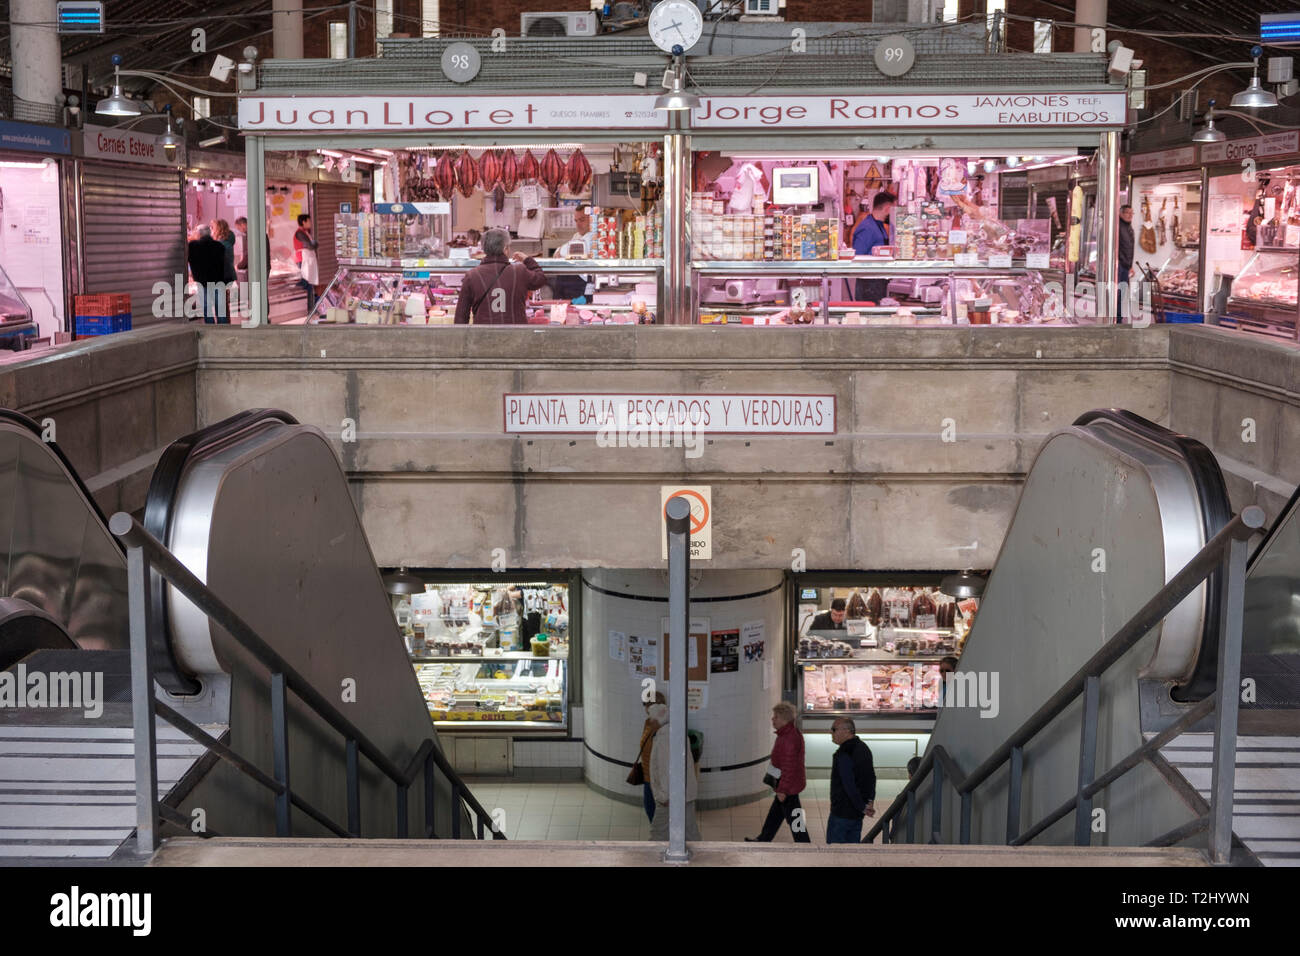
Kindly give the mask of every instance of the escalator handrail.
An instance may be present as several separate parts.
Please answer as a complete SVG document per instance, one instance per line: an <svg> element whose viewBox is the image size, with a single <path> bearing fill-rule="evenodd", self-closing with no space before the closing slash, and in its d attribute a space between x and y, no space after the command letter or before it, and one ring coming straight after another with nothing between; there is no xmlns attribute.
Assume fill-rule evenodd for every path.
<svg viewBox="0 0 1300 956"><path fill-rule="evenodd" d="M1197 494L1202 521L1203 541L1210 541L1232 518L1232 510L1221 468L1212 451L1201 442L1151 421L1128 410L1111 408L1092 410L1078 417L1073 424L1082 427L1101 421L1118 425L1178 455L1186 464ZM1223 574L1217 568L1206 580L1202 636L1191 676L1177 691L1177 699L1193 702L1213 692L1216 686L1218 650L1220 636Z"/></svg>
<svg viewBox="0 0 1300 956"><path fill-rule="evenodd" d="M155 467L147 494L142 523L145 529L159 541L168 542L175 517L176 503L182 480L191 465L206 454L225 446L245 433L268 423L300 424L292 415L279 409L254 408L230 417L175 440L166 448ZM186 696L198 693L201 684L183 671L175 655L168 613L168 588L156 571L153 576L148 612L151 618L151 657L155 678L169 693Z"/></svg>
<svg viewBox="0 0 1300 956"><path fill-rule="evenodd" d="M108 532L108 521L95 499L77 470L55 441L46 441L43 436L43 427L29 416L11 409L0 408L0 420L17 425L30 432L38 438L41 444L48 448L58 460L69 478L74 484L82 497L88 504L97 518L107 537L113 541L115 547L122 552L122 543Z"/></svg>

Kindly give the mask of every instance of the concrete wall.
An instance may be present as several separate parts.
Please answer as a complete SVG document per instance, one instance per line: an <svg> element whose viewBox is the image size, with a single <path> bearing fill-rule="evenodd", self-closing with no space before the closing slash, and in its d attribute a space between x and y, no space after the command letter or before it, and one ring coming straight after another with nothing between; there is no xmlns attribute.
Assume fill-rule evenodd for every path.
<svg viewBox="0 0 1300 956"><path fill-rule="evenodd" d="M1168 331L1091 329L738 329L625 327L600 329L375 329L273 328L251 335L237 329L200 330L199 418L209 423L250 405L278 405L338 438L346 418L356 422L357 441L337 444L380 564L477 568L489 566L493 549L503 548L511 567L660 567L659 485L686 481L713 486L715 569L788 568L793 548L805 549L808 568L942 568L992 565L1030 461L1046 435L1090 408L1118 404L1161 422L1169 419ZM592 436L514 437L502 434L502 393L578 391L819 392L837 396L839 431L835 436L752 438L718 436L693 460L677 449L600 448ZM946 418L955 430L955 442L941 440Z"/></svg>
<svg viewBox="0 0 1300 956"><path fill-rule="evenodd" d="M1213 450L1224 472L1234 510L1255 502L1265 509L1271 522L1300 482L1300 349L1292 345L1209 327L1180 329L1170 342L1171 396L1171 427L1197 438Z"/></svg>
<svg viewBox="0 0 1300 956"><path fill-rule="evenodd" d="M90 338L54 349L8 354L0 359L0 406L17 410L39 421L52 418L55 428L54 437L107 515L119 509L134 511L142 508L153 468L166 444L196 429L196 398L197 338L193 328L183 325L167 325L131 333Z"/></svg>

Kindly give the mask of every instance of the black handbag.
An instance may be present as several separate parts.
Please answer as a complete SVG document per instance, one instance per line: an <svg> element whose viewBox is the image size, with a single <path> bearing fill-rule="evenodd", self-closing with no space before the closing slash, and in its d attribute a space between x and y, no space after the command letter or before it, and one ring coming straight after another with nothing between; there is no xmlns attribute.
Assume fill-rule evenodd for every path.
<svg viewBox="0 0 1300 956"><path fill-rule="evenodd" d="M627 783L635 787L643 786L647 782L645 777L644 770L641 759L645 749L644 743L639 751L636 759L626 779ZM650 739L654 739L652 734Z"/></svg>

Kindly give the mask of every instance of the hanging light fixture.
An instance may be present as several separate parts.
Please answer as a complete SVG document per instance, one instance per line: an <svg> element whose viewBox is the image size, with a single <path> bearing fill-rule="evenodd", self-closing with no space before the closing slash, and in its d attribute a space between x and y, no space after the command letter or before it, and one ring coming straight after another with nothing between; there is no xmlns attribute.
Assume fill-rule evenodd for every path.
<svg viewBox="0 0 1300 956"><path fill-rule="evenodd" d="M970 568L959 573L946 576L942 579L939 589L943 594L961 600L981 597L987 582L987 578L975 574Z"/></svg>
<svg viewBox="0 0 1300 956"><path fill-rule="evenodd" d="M184 139L173 132L172 121L172 104L165 104L163 110L167 119L167 128L165 133L161 136L159 141L168 160L174 158L176 149L184 144Z"/></svg>
<svg viewBox="0 0 1300 956"><path fill-rule="evenodd" d="M1206 125L1192 134L1192 141L1196 143L1213 143L1224 142L1227 137L1222 131L1216 128L1214 116L1214 110L1215 100L1210 100L1206 116Z"/></svg>
<svg viewBox="0 0 1300 956"><path fill-rule="evenodd" d="M143 111L142 104L129 99L123 95L120 82L120 66L123 59L120 55L115 54L112 58L114 69L114 81L113 92L109 97L99 100L96 106L96 113L102 115L123 117L128 116L140 116Z"/></svg>
<svg viewBox="0 0 1300 956"><path fill-rule="evenodd" d="M1251 51L1254 62L1254 69L1251 81L1246 89L1234 95L1230 102L1230 106L1234 108L1267 108L1279 106L1277 98L1273 93L1262 88L1259 75L1259 60L1263 51L1261 46L1254 46Z"/></svg>
<svg viewBox="0 0 1300 956"><path fill-rule="evenodd" d="M673 64L671 68L673 74L671 87L667 93L662 94L657 97L654 106L655 110L667 110L671 111L694 110L700 106L699 97L685 89L684 63L678 47L674 47Z"/></svg>
<svg viewBox="0 0 1300 956"><path fill-rule="evenodd" d="M408 595L422 593L424 589L424 583L421 579L407 571L404 566L397 571L384 576L383 583L388 593L396 595Z"/></svg>

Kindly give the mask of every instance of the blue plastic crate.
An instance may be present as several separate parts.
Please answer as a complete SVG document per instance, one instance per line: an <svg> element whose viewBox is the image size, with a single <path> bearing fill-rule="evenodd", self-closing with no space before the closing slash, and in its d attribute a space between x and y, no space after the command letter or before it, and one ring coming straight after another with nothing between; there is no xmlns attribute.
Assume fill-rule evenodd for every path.
<svg viewBox="0 0 1300 956"><path fill-rule="evenodd" d="M1204 323L1204 313L1189 313L1165 311L1163 320L1167 323L1182 324L1189 324Z"/></svg>
<svg viewBox="0 0 1300 956"><path fill-rule="evenodd" d="M111 315L98 316L79 315L75 316L75 331L78 336L100 335L132 330L132 314L128 312Z"/></svg>

